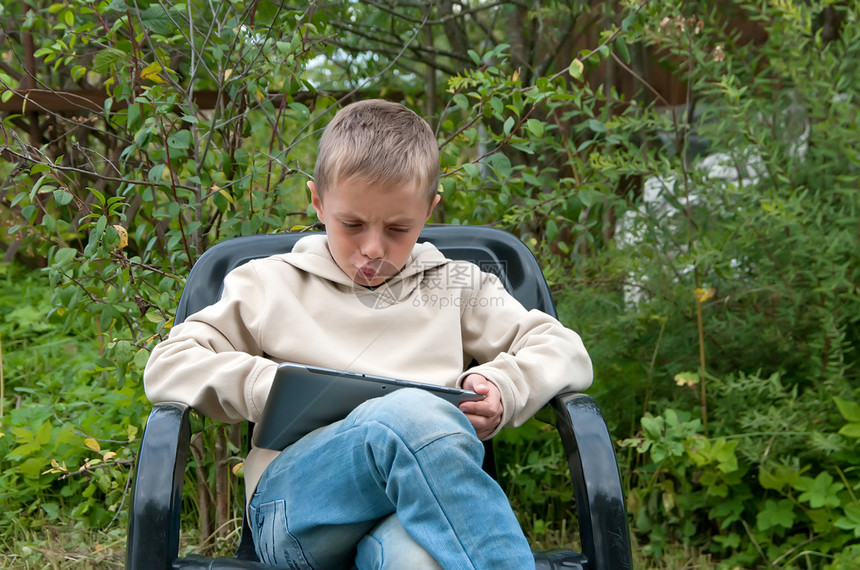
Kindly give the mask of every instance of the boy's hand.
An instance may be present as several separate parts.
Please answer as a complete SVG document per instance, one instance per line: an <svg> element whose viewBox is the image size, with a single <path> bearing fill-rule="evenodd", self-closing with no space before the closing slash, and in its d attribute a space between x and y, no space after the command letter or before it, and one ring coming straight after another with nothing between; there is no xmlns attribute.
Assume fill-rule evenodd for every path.
<svg viewBox="0 0 860 570"><path fill-rule="evenodd" d="M476 431L479 438L483 440L491 435L501 422L503 411L500 392L497 386L479 374L474 373L467 376L463 382L461 387L487 396L484 400L464 402L459 405L459 409L465 414Z"/></svg>

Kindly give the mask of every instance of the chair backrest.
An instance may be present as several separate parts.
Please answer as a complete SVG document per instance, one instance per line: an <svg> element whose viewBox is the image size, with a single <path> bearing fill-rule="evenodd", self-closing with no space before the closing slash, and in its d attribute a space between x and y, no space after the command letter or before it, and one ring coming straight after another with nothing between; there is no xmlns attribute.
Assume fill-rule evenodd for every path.
<svg viewBox="0 0 860 570"><path fill-rule="evenodd" d="M550 293L537 261L526 245L510 233L486 226L427 226L421 233L419 241L432 243L448 258L473 262L484 270L499 276L509 292L528 309L539 309L555 317L555 310ZM200 257L189 274L176 312L175 323L180 323L191 314L217 301L220 296L224 277L233 269L251 260L291 251L297 241L309 234L303 233L287 233L250 236L231 239L213 246Z"/></svg>

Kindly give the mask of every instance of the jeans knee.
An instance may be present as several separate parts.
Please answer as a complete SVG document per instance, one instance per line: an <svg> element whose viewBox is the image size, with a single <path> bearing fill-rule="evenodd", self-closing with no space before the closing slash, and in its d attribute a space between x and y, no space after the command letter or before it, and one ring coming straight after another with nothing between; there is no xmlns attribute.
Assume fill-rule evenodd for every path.
<svg viewBox="0 0 860 570"><path fill-rule="evenodd" d="M429 430L440 429L456 432L462 431L471 432L471 426L465 416L456 406L445 400L421 389L409 388L396 391L380 400L379 412L381 416L387 416L392 422L401 422L406 421Z"/></svg>
<svg viewBox="0 0 860 570"><path fill-rule="evenodd" d="M357 424L368 422L376 423L388 430L404 441L409 447L415 450L435 441L457 435L459 440L482 450L482 446L466 416L454 405L430 393L420 389L405 388L396 391L384 397L366 402L357 412L353 420Z"/></svg>
<svg viewBox="0 0 860 570"><path fill-rule="evenodd" d="M423 570L441 570L440 566L432 556L406 532L396 514L390 515L380 523L360 541L357 547L356 566L358 570L398 570L411 568Z"/></svg>

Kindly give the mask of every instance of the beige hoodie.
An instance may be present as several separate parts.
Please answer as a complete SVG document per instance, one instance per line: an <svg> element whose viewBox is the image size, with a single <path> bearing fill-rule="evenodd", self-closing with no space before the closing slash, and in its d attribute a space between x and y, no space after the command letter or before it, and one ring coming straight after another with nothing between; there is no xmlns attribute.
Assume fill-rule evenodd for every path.
<svg viewBox="0 0 860 570"><path fill-rule="evenodd" d="M561 391L580 391L591 385L592 365L578 335L541 311L528 311L507 293L499 280L470 263L447 260L432 244L418 243L404 269L383 285L371 290L355 284L331 259L325 235L312 235L298 241L291 253L251 261L227 275L220 301L194 314L173 329L168 338L155 347L144 372L144 385L151 402L181 401L214 420L259 422L278 363L288 361L458 387L466 375L465 369L473 360L479 364L468 371L480 373L499 387L504 408L502 425L519 426ZM251 450L245 464L246 494L250 498L265 468L279 452L256 448Z"/></svg>

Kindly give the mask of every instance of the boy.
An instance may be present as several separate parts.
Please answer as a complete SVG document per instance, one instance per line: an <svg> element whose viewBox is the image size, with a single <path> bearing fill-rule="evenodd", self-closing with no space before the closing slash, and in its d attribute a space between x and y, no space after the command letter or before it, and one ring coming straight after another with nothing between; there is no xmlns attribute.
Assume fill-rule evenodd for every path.
<svg viewBox="0 0 860 570"><path fill-rule="evenodd" d="M498 279L469 264L447 260L432 245L415 243L438 201L439 156L435 136L427 123L401 105L375 100L351 104L336 114L321 139L313 182L308 183L313 205L327 233L301 239L291 253L247 263L227 275L221 301L191 316L154 349L143 378L151 401L182 400L209 417L223 421L259 421L278 362L289 361L466 388L487 396L484 400L455 406L420 390L404 389L360 405L346 419L312 432L282 452L256 448L250 451L245 466L248 512L258 554L265 563L300 569L373 568L521 569L535 566L529 547L501 488L481 470L483 450L480 440L492 437L503 425L520 425L560 391L582 390L591 383L591 363L578 336L544 313L526 310L505 292Z"/></svg>

